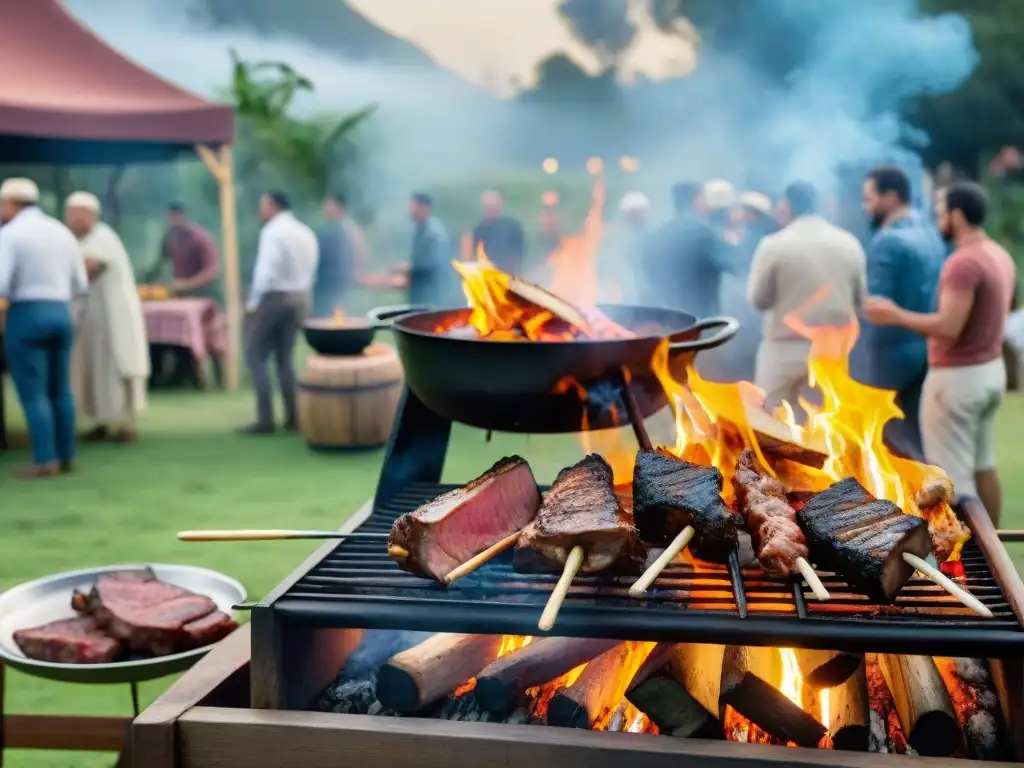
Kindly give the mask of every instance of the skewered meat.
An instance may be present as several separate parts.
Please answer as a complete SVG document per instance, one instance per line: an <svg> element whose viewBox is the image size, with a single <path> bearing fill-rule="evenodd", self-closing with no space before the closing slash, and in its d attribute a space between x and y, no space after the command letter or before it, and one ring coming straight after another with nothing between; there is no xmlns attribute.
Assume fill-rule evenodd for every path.
<svg viewBox="0 0 1024 768"><path fill-rule="evenodd" d="M763 569L772 575L787 576L796 572L796 562L798 558L806 558L808 554L805 538L797 522L797 514L787 500L785 490L779 480L763 474L758 467L756 455L748 449L741 454L733 479L739 509L746 521L755 551Z"/></svg>
<svg viewBox="0 0 1024 768"><path fill-rule="evenodd" d="M637 454L633 479L633 512L635 524L642 540L656 546L666 547L688 524L696 530L691 548L702 560L725 561L737 542L737 518L720 498L724 478L717 468L690 463L661 450L653 451L640 450Z"/></svg>
<svg viewBox="0 0 1024 768"><path fill-rule="evenodd" d="M902 559L905 551L925 559L932 549L926 521L902 512L897 505L887 500L876 499L853 478L845 478L812 498L798 511L798 518L807 538L813 558L817 565L839 574L852 587L882 602L892 602L915 570Z"/></svg>
<svg viewBox="0 0 1024 768"><path fill-rule="evenodd" d="M388 545L388 554L402 568L415 574L440 581L452 570L499 541L524 528L536 515L541 503L540 493L529 465L522 457L500 459L492 468L463 487L448 492L397 519L392 529Z"/></svg>
<svg viewBox="0 0 1024 768"><path fill-rule="evenodd" d="M954 487L950 479L946 475L928 478L918 491L915 497L915 502L919 508L923 509L936 506L943 502L952 503L955 494Z"/></svg>
<svg viewBox="0 0 1024 768"><path fill-rule="evenodd" d="M635 565L640 548L632 522L620 504L614 490L612 469L602 457L592 453L571 467L562 470L547 493L535 520L524 529L516 548L515 565L517 570L534 571L537 565L537 553L552 567L561 569L574 546L582 546L586 552L580 572L591 573L611 569L626 569Z"/></svg>

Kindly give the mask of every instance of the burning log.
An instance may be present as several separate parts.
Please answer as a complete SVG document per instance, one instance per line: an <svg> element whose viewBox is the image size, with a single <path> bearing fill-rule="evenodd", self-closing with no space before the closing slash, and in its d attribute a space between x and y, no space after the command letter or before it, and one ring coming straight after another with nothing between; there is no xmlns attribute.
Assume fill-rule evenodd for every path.
<svg viewBox="0 0 1024 768"><path fill-rule="evenodd" d="M494 713L503 713L512 710L524 691L556 679L575 668L594 659L618 644L616 640L604 640L553 637L538 639L519 649L498 658L485 667L478 675L475 691L478 702L484 710Z"/></svg>
<svg viewBox="0 0 1024 768"><path fill-rule="evenodd" d="M588 664L575 682L555 694L549 703L547 721L548 725L582 729L590 729L605 715L619 705L633 676L631 665L635 668L640 649L649 649L649 644L627 643L616 645Z"/></svg>
<svg viewBox="0 0 1024 768"><path fill-rule="evenodd" d="M726 646L705 644L682 643L674 646L671 662L673 676L682 684L685 689L704 709L711 716L720 722L725 708L719 704L722 685L724 656L726 652Z"/></svg>
<svg viewBox="0 0 1024 768"><path fill-rule="evenodd" d="M746 406L744 410L747 423L757 437L758 446L766 457L776 460L787 460L798 464L821 469L829 457L828 446L820 436L810 436L804 433L796 433L782 421L762 410Z"/></svg>
<svg viewBox="0 0 1024 768"><path fill-rule="evenodd" d="M779 650L771 648L729 646L723 656L721 690L719 699L724 718L724 707L728 705L766 732L784 742L792 742L805 747L817 747L827 729L800 706L794 703L781 691L769 682L781 678Z"/></svg>
<svg viewBox="0 0 1024 768"><path fill-rule="evenodd" d="M800 649L794 651L805 685L814 690L834 688L841 685L853 675L861 666L864 658L860 655L830 651Z"/></svg>
<svg viewBox="0 0 1024 768"><path fill-rule="evenodd" d="M927 656L914 656L879 654L878 659L884 678L892 696L909 745L922 755L931 757L950 756L963 745L963 737L947 689L933 659Z"/></svg>
<svg viewBox="0 0 1024 768"><path fill-rule="evenodd" d="M413 712L451 693L476 675L497 656L502 640L501 636L440 633L415 646L392 657L379 671L376 694L383 707L401 712Z"/></svg>
<svg viewBox="0 0 1024 768"><path fill-rule="evenodd" d="M661 734L684 738L720 739L724 736L721 723L698 702L672 673L671 662L675 651L673 645L663 643L655 648L633 678L626 693L627 700L651 719Z"/></svg>
<svg viewBox="0 0 1024 768"><path fill-rule="evenodd" d="M965 735L968 756L972 759L998 761L1009 759L1008 750L1003 728L997 690L985 660L962 658L938 658L933 659L945 683L955 710L958 722Z"/></svg>
<svg viewBox="0 0 1024 768"><path fill-rule="evenodd" d="M822 695L828 697L828 726L834 749L838 750L867 752L869 748L870 734L870 711L865 665L860 657L861 662L853 673L842 683L823 692Z"/></svg>

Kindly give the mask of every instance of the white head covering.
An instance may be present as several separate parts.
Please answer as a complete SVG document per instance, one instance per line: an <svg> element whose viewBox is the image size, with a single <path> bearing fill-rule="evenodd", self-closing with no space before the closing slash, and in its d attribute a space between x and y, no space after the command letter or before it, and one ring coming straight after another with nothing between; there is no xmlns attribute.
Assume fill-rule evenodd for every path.
<svg viewBox="0 0 1024 768"><path fill-rule="evenodd" d="M624 212L629 212L648 209L650 205L650 199L644 194L637 191L633 191L624 195L620 203L620 211Z"/></svg>
<svg viewBox="0 0 1024 768"><path fill-rule="evenodd" d="M7 200L22 203L30 204L38 202L39 196L39 191L36 183L28 178L6 178L0 186L0 200Z"/></svg>
<svg viewBox="0 0 1024 768"><path fill-rule="evenodd" d="M78 208L86 210L98 215L100 214L101 208L99 200L94 194L84 191L76 191L69 195L65 202L65 208Z"/></svg>
<svg viewBox="0 0 1024 768"><path fill-rule="evenodd" d="M773 208L771 200L765 195L756 191L744 191L739 195L738 204L769 216L773 214Z"/></svg>
<svg viewBox="0 0 1024 768"><path fill-rule="evenodd" d="M712 180L705 183L702 188L702 195L707 206L712 209L730 208L734 205L736 198L735 190L732 184L725 180Z"/></svg>

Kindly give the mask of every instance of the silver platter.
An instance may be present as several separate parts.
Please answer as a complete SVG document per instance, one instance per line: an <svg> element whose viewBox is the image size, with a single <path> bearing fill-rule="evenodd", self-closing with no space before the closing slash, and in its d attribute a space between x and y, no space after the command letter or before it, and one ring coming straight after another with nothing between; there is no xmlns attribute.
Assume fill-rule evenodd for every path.
<svg viewBox="0 0 1024 768"><path fill-rule="evenodd" d="M44 662L27 658L13 641L12 632L76 616L70 604L73 590L89 591L99 575L116 571L151 569L159 580L188 589L212 599L221 611L232 614L232 606L245 600L247 592L238 581L213 570L185 565L137 564L99 567L67 572L43 578L14 587L0 595L0 662L36 677L71 683L104 684L140 682L173 674L187 669L211 649L213 645L172 655L100 664L75 664Z"/></svg>

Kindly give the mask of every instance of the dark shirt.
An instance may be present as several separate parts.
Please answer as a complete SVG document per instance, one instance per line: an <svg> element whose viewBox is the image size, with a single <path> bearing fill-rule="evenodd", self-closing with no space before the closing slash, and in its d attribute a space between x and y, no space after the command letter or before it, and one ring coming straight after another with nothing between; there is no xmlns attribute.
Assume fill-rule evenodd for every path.
<svg viewBox="0 0 1024 768"><path fill-rule="evenodd" d="M314 308L315 314L320 315L332 311L343 303L344 296L352 284L354 276L354 249L342 221L330 221L317 231L319 254L316 275L313 288Z"/></svg>
<svg viewBox="0 0 1024 768"><path fill-rule="evenodd" d="M519 221L510 217L502 217L495 219L485 219L478 224L473 233L473 257L475 258L478 247L482 245L487 258L496 266L504 272L515 275L522 275L524 266L524 238L523 227Z"/></svg>
<svg viewBox="0 0 1024 768"><path fill-rule="evenodd" d="M687 312L699 318L719 315L719 296L722 273L734 271L733 265L727 260L721 241L707 221L691 213L679 214L652 234L647 241L642 260L642 282L640 292L642 303Z"/></svg>
<svg viewBox="0 0 1024 768"><path fill-rule="evenodd" d="M868 290L870 294L888 298L904 309L920 313L935 311L939 277L946 251L937 230L917 213L911 213L878 231L870 241L866 256ZM862 360L868 384L898 391L920 376L927 363L927 343L923 336L898 326L875 327L865 323L856 355Z"/></svg>
<svg viewBox="0 0 1024 768"><path fill-rule="evenodd" d="M432 307L443 307L455 300L453 286L457 286L456 273L451 264L453 254L448 234L441 220L433 216L428 221L416 225L413 237L409 279L409 302L414 305Z"/></svg>

